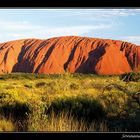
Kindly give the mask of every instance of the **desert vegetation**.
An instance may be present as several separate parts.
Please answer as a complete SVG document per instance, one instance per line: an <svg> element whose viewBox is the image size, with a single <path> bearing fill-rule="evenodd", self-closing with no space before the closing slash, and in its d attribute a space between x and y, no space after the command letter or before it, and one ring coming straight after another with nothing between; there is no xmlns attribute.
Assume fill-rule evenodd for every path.
<svg viewBox="0 0 140 140"><path fill-rule="evenodd" d="M113 76L98 76L94 74L77 74L79 73L71 74L67 72L63 74L46 75L42 74L16 73L0 75L0 131L94 131L139 131L140 125L140 78L134 74L130 76L126 75L120 76L115 75Z"/></svg>

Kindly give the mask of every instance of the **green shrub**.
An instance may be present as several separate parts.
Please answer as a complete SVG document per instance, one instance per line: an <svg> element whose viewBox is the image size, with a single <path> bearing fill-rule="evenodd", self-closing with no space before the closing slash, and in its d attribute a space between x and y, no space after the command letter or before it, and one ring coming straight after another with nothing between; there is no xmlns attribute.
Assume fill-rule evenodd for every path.
<svg viewBox="0 0 140 140"><path fill-rule="evenodd" d="M129 73L123 74L120 76L120 80L122 80L126 82L132 81L136 82L140 81L140 72L133 72Z"/></svg>

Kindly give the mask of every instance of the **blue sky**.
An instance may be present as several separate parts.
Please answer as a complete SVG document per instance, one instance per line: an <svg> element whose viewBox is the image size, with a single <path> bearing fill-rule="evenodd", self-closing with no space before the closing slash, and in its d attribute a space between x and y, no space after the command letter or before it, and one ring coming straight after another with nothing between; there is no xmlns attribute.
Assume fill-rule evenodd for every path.
<svg viewBox="0 0 140 140"><path fill-rule="evenodd" d="M0 15L1 19L0 20L0 42L5 42L5 41L21 39L26 38L35 38L46 39L51 37L72 35L81 36L100 38L120 40L126 41L140 45L140 9L0 9Z"/></svg>

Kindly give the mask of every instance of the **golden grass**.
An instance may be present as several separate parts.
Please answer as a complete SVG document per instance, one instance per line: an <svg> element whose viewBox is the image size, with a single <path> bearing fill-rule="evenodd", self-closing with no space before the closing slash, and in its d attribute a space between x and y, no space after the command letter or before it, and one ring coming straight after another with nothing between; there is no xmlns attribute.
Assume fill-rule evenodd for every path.
<svg viewBox="0 0 140 140"><path fill-rule="evenodd" d="M4 119L6 118L1 118L0 121L0 131L4 132L3 131L5 132L6 130L7 132L10 131L15 131L15 127L12 121L10 120Z"/></svg>
<svg viewBox="0 0 140 140"><path fill-rule="evenodd" d="M129 115L130 109L135 115L135 110L139 109L138 104L134 108L127 106L129 99L129 94L134 93L140 90L140 82L129 82L127 83L120 80L118 76L102 76L90 75L74 74L64 73L66 74L54 75L46 75L20 74L0 75L0 109L3 109L5 106L13 109L14 108L18 109L17 103L28 107L30 112L23 112L27 114L29 120L24 120L27 126L26 131L110 131L106 122L102 121L98 123L90 122L90 124L87 128L87 124L83 121L76 119L72 115L70 116L68 115L69 111L67 112L62 112L60 116L56 116L55 112L49 115L52 117L48 117L48 115L44 114L44 110L50 106L54 102L62 100L72 99L76 99L77 97L88 98L92 100L97 100L101 105L106 113L106 117L117 117L121 114L125 114ZM14 129L13 124L8 120L0 120L0 130L3 131L8 131L6 130L13 131ZM115 84L122 87L127 89L126 91L122 91L116 88L107 88L107 85ZM2 113L6 110L2 110ZM91 111L91 108L88 109ZM129 93L126 92L129 91Z"/></svg>
<svg viewBox="0 0 140 140"><path fill-rule="evenodd" d="M88 126L84 120L78 120L73 117L75 116L73 116L67 112L62 112L58 115L54 114L56 113L52 111L48 118L48 116L44 116L44 118L40 119L36 119L36 123L35 127L32 118L32 116L28 123L28 131L39 131L44 132L42 131L49 132L55 131L59 132L61 131L74 132L90 132L88 131L94 132L98 131L103 132L108 132L109 130L107 125L106 122L91 122L90 126Z"/></svg>
<svg viewBox="0 0 140 140"><path fill-rule="evenodd" d="M86 129L87 129L85 124L83 123L85 122L75 120L72 116L69 116L66 112L62 112L59 116L55 116L57 115L53 112L52 111L49 117L50 118L45 118L45 116L43 120L43 118L38 120L36 120L37 125L38 124L36 128L35 128L37 132L38 131L86 131ZM31 125L33 125L32 122L32 118L30 123L30 120L29 122L29 126L28 130L31 131L33 131L34 127L33 129L34 126Z"/></svg>

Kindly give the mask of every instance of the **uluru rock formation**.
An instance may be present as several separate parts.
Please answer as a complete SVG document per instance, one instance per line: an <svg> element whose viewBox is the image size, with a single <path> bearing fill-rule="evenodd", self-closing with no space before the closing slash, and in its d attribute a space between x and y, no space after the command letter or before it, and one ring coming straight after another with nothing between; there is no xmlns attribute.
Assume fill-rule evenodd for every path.
<svg viewBox="0 0 140 140"><path fill-rule="evenodd" d="M0 73L22 72L29 73L43 73L47 74L64 73L65 71L69 71L71 73L77 72L82 73L94 73L102 75L120 74L140 70L140 47L133 44L121 41L104 39L94 38L83 37L71 36L65 36L61 37L57 37L49 39L44 40L38 39L29 39L12 41L0 44Z"/></svg>

